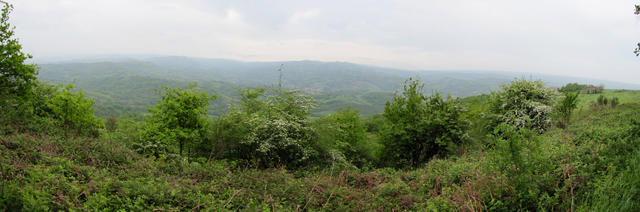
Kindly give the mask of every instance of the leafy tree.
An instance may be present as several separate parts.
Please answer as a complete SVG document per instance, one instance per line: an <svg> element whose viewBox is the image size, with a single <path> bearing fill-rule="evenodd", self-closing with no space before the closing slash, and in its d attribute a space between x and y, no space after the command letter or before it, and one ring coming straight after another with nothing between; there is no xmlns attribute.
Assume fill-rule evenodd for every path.
<svg viewBox="0 0 640 212"><path fill-rule="evenodd" d="M195 84L186 89L179 88L177 89L166 87L161 87L163 88L155 91L161 95L160 103L149 109L151 115L146 122L146 127L143 132L143 136L146 140L142 142L158 143L159 142L169 145L177 143L179 147L179 154L182 155L185 143L197 143L202 141L206 133L208 122L207 118L208 106L210 102L216 99L215 95L210 96L204 91L198 91Z"/></svg>
<svg viewBox="0 0 640 212"><path fill-rule="evenodd" d="M582 91L584 89L585 85L583 85L576 83L569 83L563 86L558 90L561 92L571 92Z"/></svg>
<svg viewBox="0 0 640 212"><path fill-rule="evenodd" d="M22 52L22 47L17 38L14 37L14 28L9 22L9 15L13 9L13 6L4 1L0 1L3 6L1 11L0 20L0 126L0 131L14 129L11 125L20 126L16 128L39 128L41 117L34 116L38 109L34 108L34 104L39 104L43 102L34 102L32 98L34 98L33 87L38 86L38 82L36 76L38 72L36 65L30 64L26 64L26 60L30 59L31 55Z"/></svg>
<svg viewBox="0 0 640 212"><path fill-rule="evenodd" d="M86 98L81 91L73 92L74 88L73 84L68 84L58 91L56 93L47 104L47 107L54 119L64 128L68 130L73 131L81 135L87 135L98 136L98 129L103 128L104 126L100 119L95 116L93 110L93 105L96 101Z"/></svg>
<svg viewBox="0 0 640 212"><path fill-rule="evenodd" d="M209 146L211 149L209 157L210 159L219 158L242 158L246 150L243 150L239 142L244 139L249 133L251 129L247 122L253 114L257 113L264 109L265 103L264 99L262 99L265 93L265 88L249 88L245 89L240 89L237 91L241 98L239 102L233 102L229 107L229 112L220 116L214 120L212 122L210 129L210 142Z"/></svg>
<svg viewBox="0 0 640 212"><path fill-rule="evenodd" d="M564 92L564 97L559 103L556 107L556 111L559 119L559 126L563 128L567 126L569 124L572 113L575 109L577 106L577 102L579 94L579 91L575 92Z"/></svg>
<svg viewBox="0 0 640 212"><path fill-rule="evenodd" d="M376 114L374 115L369 117L365 119L365 127L367 131L367 132L371 133L376 134L382 131L385 126L387 125L387 121L382 114Z"/></svg>
<svg viewBox="0 0 640 212"><path fill-rule="evenodd" d="M593 94L602 93L604 89L603 85L598 86L586 84L570 83L569 83L559 89L560 92L574 92L578 91L582 93L589 94Z"/></svg>
<svg viewBox="0 0 640 212"><path fill-rule="evenodd" d="M602 93L604 90L604 86L602 85L597 86L593 85L585 85L585 86L582 91L582 93L591 94L595 94Z"/></svg>
<svg viewBox="0 0 640 212"><path fill-rule="evenodd" d="M327 148L338 150L345 158L350 163L358 167L362 167L373 161L374 157L374 150L375 144L367 142L366 129L364 124L361 120L359 112L357 109L346 108L342 110L318 120L319 123L323 123L325 129L318 132L318 136L322 137L326 137L329 143Z"/></svg>
<svg viewBox="0 0 640 212"><path fill-rule="evenodd" d="M490 131L501 123L506 123L514 126L518 128L528 127L540 133L544 131L550 127L552 123L552 116L554 100L557 94L555 90L544 87L543 82L539 80L533 81L529 81L525 79L517 79L512 81L509 85L503 85L500 90L496 92L492 92L489 102L489 113L487 117L492 123L488 125Z"/></svg>
<svg viewBox="0 0 640 212"><path fill-rule="evenodd" d="M31 89L37 81L36 75L38 74L36 65L30 64L25 64L26 60L32 58L32 56L22 52L22 47L17 38L14 37L14 27L8 22L9 16L14 7L6 2L0 1L0 3L4 5L2 9L2 13L0 17L0 58L2 58L0 61L0 99L7 100L19 97L25 98L29 96ZM10 98L7 96L14 96Z"/></svg>
<svg viewBox="0 0 640 212"><path fill-rule="evenodd" d="M404 82L404 89L401 93L394 96L391 102L387 102L385 108L384 117L389 121L390 125L383 134L383 143L382 160L399 167L407 166L416 167L437 155L441 156L447 154L450 149L456 145L462 143L467 137L466 131L468 123L463 117L463 109L458 100L445 100L437 93L428 97L424 96L422 91L424 85L417 80L410 79Z"/></svg>

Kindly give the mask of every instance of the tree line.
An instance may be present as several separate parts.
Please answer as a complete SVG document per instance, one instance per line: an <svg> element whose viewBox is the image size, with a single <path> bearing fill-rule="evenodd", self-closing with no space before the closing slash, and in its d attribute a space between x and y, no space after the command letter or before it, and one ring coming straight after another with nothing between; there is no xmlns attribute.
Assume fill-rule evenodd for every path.
<svg viewBox="0 0 640 212"><path fill-rule="evenodd" d="M207 105L215 99L215 95L209 95L194 86L187 88L162 88L159 93L161 97L157 105L149 109L150 114L146 119L134 141L139 152L157 158L172 154L196 160L232 160L247 166L264 168L283 167L294 169L314 167L346 167L369 168L381 167L416 168L434 158L443 158L455 152L457 148L469 142L469 131L472 124L465 107L458 98L444 97L437 92L425 96L421 81L409 78L403 85L403 89L395 94L392 100L386 103L384 113L374 118L364 119L360 116L357 109L348 108L319 119L311 119L309 113L316 105L314 99L298 91L272 87L247 88L239 91L241 97L230 105L228 111L217 117L208 117ZM561 94L553 89L545 87L542 81L531 81L523 79L517 79L491 94L487 104L489 108L481 113L486 135L503 135L502 129L507 125L515 130L528 129L540 135L555 123L561 127L568 125L572 112L577 106L578 92L565 92Z"/></svg>

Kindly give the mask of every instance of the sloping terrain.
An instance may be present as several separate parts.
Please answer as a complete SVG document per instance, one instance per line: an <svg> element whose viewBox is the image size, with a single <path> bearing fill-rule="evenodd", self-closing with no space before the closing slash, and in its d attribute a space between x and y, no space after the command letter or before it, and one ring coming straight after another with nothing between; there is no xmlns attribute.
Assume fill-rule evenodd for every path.
<svg viewBox="0 0 640 212"><path fill-rule="evenodd" d="M49 136L44 133L20 133L0 136L0 206L7 210L40 211L72 210L133 211L167 210L171 211L188 210L251 210L278 211L282 210L371 211L406 210L468 211L490 210L511 211L506 205L538 205L528 210L591 210L614 211L622 210L631 211L639 209L637 192L639 175L635 166L639 161L640 124L632 121L640 116L639 92L605 92L606 97L628 96L617 108L583 108L567 129L555 128L535 139L539 152L524 154L527 159L521 168L536 167L531 171L515 172L496 169L496 152L482 148L442 159L435 159L418 169L406 171L390 169L360 170L311 170L289 171L282 169L259 170L236 167L233 162L198 160L189 161L185 158L146 158L134 152L131 141L137 129L134 122L122 121L115 132L104 132L99 139ZM593 95L584 95L580 98L590 99Z"/></svg>
<svg viewBox="0 0 640 212"><path fill-rule="evenodd" d="M146 112L146 108L156 103L158 97L153 90L164 85L172 87L188 87L189 83L197 82L199 87L210 93L216 94L219 98L211 108L213 115L225 110L232 99L238 99L237 90L255 86L269 86L278 84L279 74L278 70L282 64L283 84L286 88L298 89L316 98L319 104L313 114L317 117L331 113L345 107L359 108L363 116L381 113L385 102L391 98L396 90L401 89L402 82L411 77L421 79L425 85L425 92L437 91L445 95L449 94L455 97L464 97L485 94L517 77L538 78L545 80L549 86L559 86L572 82L603 84L608 88L638 89L640 85L636 85L578 78L534 74L480 71L412 71L375 67L342 62L293 61L275 62L242 62L233 60L180 57L150 57L134 59L113 59L102 61L72 61L40 64L39 79L55 83L69 83L75 81L89 97L97 101L96 107L97 115L102 117L119 116L124 114Z"/></svg>

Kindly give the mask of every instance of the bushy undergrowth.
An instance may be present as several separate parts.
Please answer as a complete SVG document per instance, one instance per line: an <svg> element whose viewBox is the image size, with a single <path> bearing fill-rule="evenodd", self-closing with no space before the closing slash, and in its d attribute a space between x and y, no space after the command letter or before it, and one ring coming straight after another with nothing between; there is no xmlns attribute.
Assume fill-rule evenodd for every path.
<svg viewBox="0 0 640 212"><path fill-rule="evenodd" d="M639 124L632 122L640 109L638 104L625 104L615 109L593 113L587 110L565 129L553 129L542 136L523 128L519 130L506 126L499 127L501 134L493 136L494 146L484 151L469 151L463 155L431 161L414 170L376 169L370 171L330 169L316 171L248 168L227 160L197 161L178 156L144 157L131 149L132 133L136 127L127 121L118 121L116 131L103 133L101 138L42 136L21 133L0 136L0 210L29 210L33 211L70 210L136 211L145 210L284 210L371 211L404 210L457 211L566 210L574 209L593 210L637 210L637 169Z"/></svg>

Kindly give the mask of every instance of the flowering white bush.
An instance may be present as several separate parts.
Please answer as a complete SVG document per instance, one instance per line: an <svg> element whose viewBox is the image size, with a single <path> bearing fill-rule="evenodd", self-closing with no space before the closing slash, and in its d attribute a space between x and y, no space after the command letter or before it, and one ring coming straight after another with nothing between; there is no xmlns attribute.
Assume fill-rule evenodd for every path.
<svg viewBox="0 0 640 212"><path fill-rule="evenodd" d="M493 92L490 100L489 115L493 122L489 127L493 128L502 122L520 128L525 127L536 131L540 133L549 128L552 124L552 117L554 100L558 94L555 90L544 87L544 83L538 80L534 81L529 81L525 79L516 79L508 85L503 85L499 92Z"/></svg>
<svg viewBox="0 0 640 212"><path fill-rule="evenodd" d="M241 105L233 108L227 118L242 123L233 123L229 126L242 125L243 130L233 130L227 129L229 135L224 137L230 138L229 142L232 147L229 157L245 160L261 167L277 167L281 166L292 167L298 167L308 162L310 157L314 151L311 145L314 138L314 130L310 123L309 116L310 110L316 105L311 97L301 94L297 91L285 90L275 90L271 95L264 97L265 89L259 89L252 90L247 89L240 94L243 96Z"/></svg>

